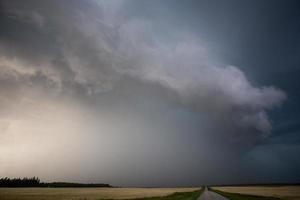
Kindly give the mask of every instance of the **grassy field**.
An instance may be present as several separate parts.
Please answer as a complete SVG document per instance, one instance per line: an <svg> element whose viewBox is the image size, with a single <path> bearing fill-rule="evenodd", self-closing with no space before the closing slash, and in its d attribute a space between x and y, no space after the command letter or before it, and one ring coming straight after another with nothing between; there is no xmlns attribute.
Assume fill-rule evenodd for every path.
<svg viewBox="0 0 300 200"><path fill-rule="evenodd" d="M235 194L235 196L240 195L238 196L243 196L243 194L248 196L251 195L267 197L271 197L278 198L286 200L300 200L300 186L249 186L241 186L239 187L213 187L213 189L228 193L238 193L237 195ZM226 195L227 194L223 195L226 196ZM231 195L233 194L228 194Z"/></svg>
<svg viewBox="0 0 300 200"><path fill-rule="evenodd" d="M213 191L223 196L228 198L230 200L282 200L276 197L269 197L253 195L245 194L235 193L220 191L222 190L210 189Z"/></svg>
<svg viewBox="0 0 300 200"><path fill-rule="evenodd" d="M134 200L195 200L202 194L203 190L201 190L203 189L191 192L176 192L170 195L161 197L152 197L136 199Z"/></svg>
<svg viewBox="0 0 300 200"><path fill-rule="evenodd" d="M195 200L200 194L199 188L0 188L0 199L3 200L89 200L112 199L133 199L158 200L168 200L172 199L181 200ZM164 198L157 198L162 197Z"/></svg>

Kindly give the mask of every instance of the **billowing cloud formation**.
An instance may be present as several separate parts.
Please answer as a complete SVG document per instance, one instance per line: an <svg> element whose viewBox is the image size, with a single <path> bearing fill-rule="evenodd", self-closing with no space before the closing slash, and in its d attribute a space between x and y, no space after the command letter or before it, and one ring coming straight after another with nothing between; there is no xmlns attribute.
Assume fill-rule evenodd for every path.
<svg viewBox="0 0 300 200"><path fill-rule="evenodd" d="M200 39L190 33L181 31L174 33L176 39L162 39L158 30L154 30L150 21L128 17L123 6L123 2L115 1L104 2L100 1L49 1L45 2L35 1L25 4L19 1L4 1L1 6L1 22L5 28L0 32L0 63L1 119L4 129L8 129L6 123L15 126L14 120L22 117L31 119L27 127L34 122L41 124L40 120L31 116L50 114L45 119L59 115L61 124L54 131L66 131L71 124L65 120L73 115L72 109L80 106L80 111L74 116L81 115L89 110L87 115L100 116L117 121L120 113L127 112L130 119L126 127L130 124L144 123L136 119L132 113L152 116L151 112L163 113L172 120L178 115L185 116L185 112L203 115L208 122L200 128L201 120L190 116L183 120L181 128L186 126L184 120L196 119L196 122L192 120L189 129L177 131L183 134L190 129L201 132L202 138L219 137L222 145L229 147L232 143L238 146L252 145L271 132L271 124L266 111L281 104L286 97L283 91L272 86L257 87L252 85L242 71L237 66L229 66L216 60L202 44ZM80 135L80 131L99 132L95 118L87 120L73 117L75 122L85 124L80 128L72 130L78 137L62 133L66 138L75 137L78 145L84 136ZM151 123L146 125L135 125L127 130L135 129L142 135L152 134L160 124L151 119ZM114 126L103 128L108 132L101 136L86 136L100 138L110 137L115 139L123 129L119 121L120 130L114 130ZM172 132L172 126L167 123L160 131ZM58 107L62 111L55 114L54 107ZM12 129L18 136L20 129ZM177 137L175 132L168 137ZM181 121L178 117L173 123ZM132 106L132 101L137 104ZM9 152L9 146L5 148ZM118 106L123 108L118 110ZM110 132L111 136L106 136Z"/></svg>

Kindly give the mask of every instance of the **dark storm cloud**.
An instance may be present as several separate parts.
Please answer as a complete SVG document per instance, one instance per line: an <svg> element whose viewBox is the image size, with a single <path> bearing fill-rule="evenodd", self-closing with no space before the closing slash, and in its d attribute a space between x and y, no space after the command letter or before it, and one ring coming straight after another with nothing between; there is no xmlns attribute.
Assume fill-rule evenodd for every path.
<svg viewBox="0 0 300 200"><path fill-rule="evenodd" d="M171 180L178 185L182 179L186 184L197 183L187 181L202 167L210 173L198 177L211 184L218 177L210 177L215 173L219 173L223 180L230 180L230 177L239 166L232 168L238 161L238 154L270 135L272 127L267 111L280 105L286 98L285 92L273 86L254 86L239 67L229 65L210 53L198 36L188 31L179 30L174 33L176 39L167 40L155 28L154 21L129 15L125 1L29 1L25 4L19 1L1 1L0 59L1 63L1 107L6 108L2 118L12 120L13 116L7 117L13 106L18 112L26 102L38 102L45 101L44 97L49 97L49 104L64 105L68 110L64 113L69 116L69 111L64 99L84 113L86 109L92 109L94 118L87 122L93 130L90 130L84 126L83 131L101 133L95 134L85 133L86 140L92 144L84 152L88 153L88 158L93 159L97 156L96 143L107 137L110 142L116 140L117 146L106 146L108 154L124 157L118 161L113 158L96 159L94 166L98 167L102 161L106 169L111 168L110 176L100 178L114 181L118 184L113 173L120 170L117 166L123 166L124 171L128 173L127 184L167 184ZM232 164L225 164L224 169L232 172L222 176L217 168L223 161L222 156L232 160ZM97 117L117 124L104 125L106 133L97 124ZM168 174L163 160L167 158L176 167ZM137 163L140 174L133 175L130 162ZM167 179L161 183L158 178L147 181L155 172ZM88 177L97 172L92 165L87 165ZM125 146L124 152L114 153L118 149ZM134 138L139 138L136 146L132 145ZM157 150L152 149L151 145L157 145ZM141 173L145 177L138 182ZM80 157L75 163L87 158ZM188 170L185 174L174 176ZM190 166L179 163L191 163ZM199 161L192 161L196 156ZM43 176L49 178L51 174ZM171 152L175 151L178 157ZM118 138L122 138L125 144ZM217 156L217 160L211 158Z"/></svg>

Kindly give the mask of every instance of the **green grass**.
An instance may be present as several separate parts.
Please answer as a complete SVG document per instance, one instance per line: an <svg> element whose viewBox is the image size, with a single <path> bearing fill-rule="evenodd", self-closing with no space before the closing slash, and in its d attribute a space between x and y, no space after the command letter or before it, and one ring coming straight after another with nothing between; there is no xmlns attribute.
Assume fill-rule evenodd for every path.
<svg viewBox="0 0 300 200"><path fill-rule="evenodd" d="M142 198L132 199L135 200L195 200L201 195L204 190L202 189L199 190L191 192L176 192L170 195L161 197L152 197Z"/></svg>
<svg viewBox="0 0 300 200"><path fill-rule="evenodd" d="M281 200L280 198L272 197L267 197L252 195L241 194L237 193L233 193L225 192L209 188L209 190L210 190L219 194L229 199L230 200Z"/></svg>

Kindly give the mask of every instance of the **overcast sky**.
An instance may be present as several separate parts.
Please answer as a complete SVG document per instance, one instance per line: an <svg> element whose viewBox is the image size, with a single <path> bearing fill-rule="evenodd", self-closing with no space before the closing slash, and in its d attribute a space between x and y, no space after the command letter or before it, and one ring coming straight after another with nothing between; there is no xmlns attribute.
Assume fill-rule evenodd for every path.
<svg viewBox="0 0 300 200"><path fill-rule="evenodd" d="M217 1L181 0L111 0L107 1L55 0L44 1L36 0L0 0L0 177L38 176L45 181L102 182L120 186L191 186L209 184L300 182L300 112L299 108L300 62L300 6L297 1L237 0Z"/></svg>

